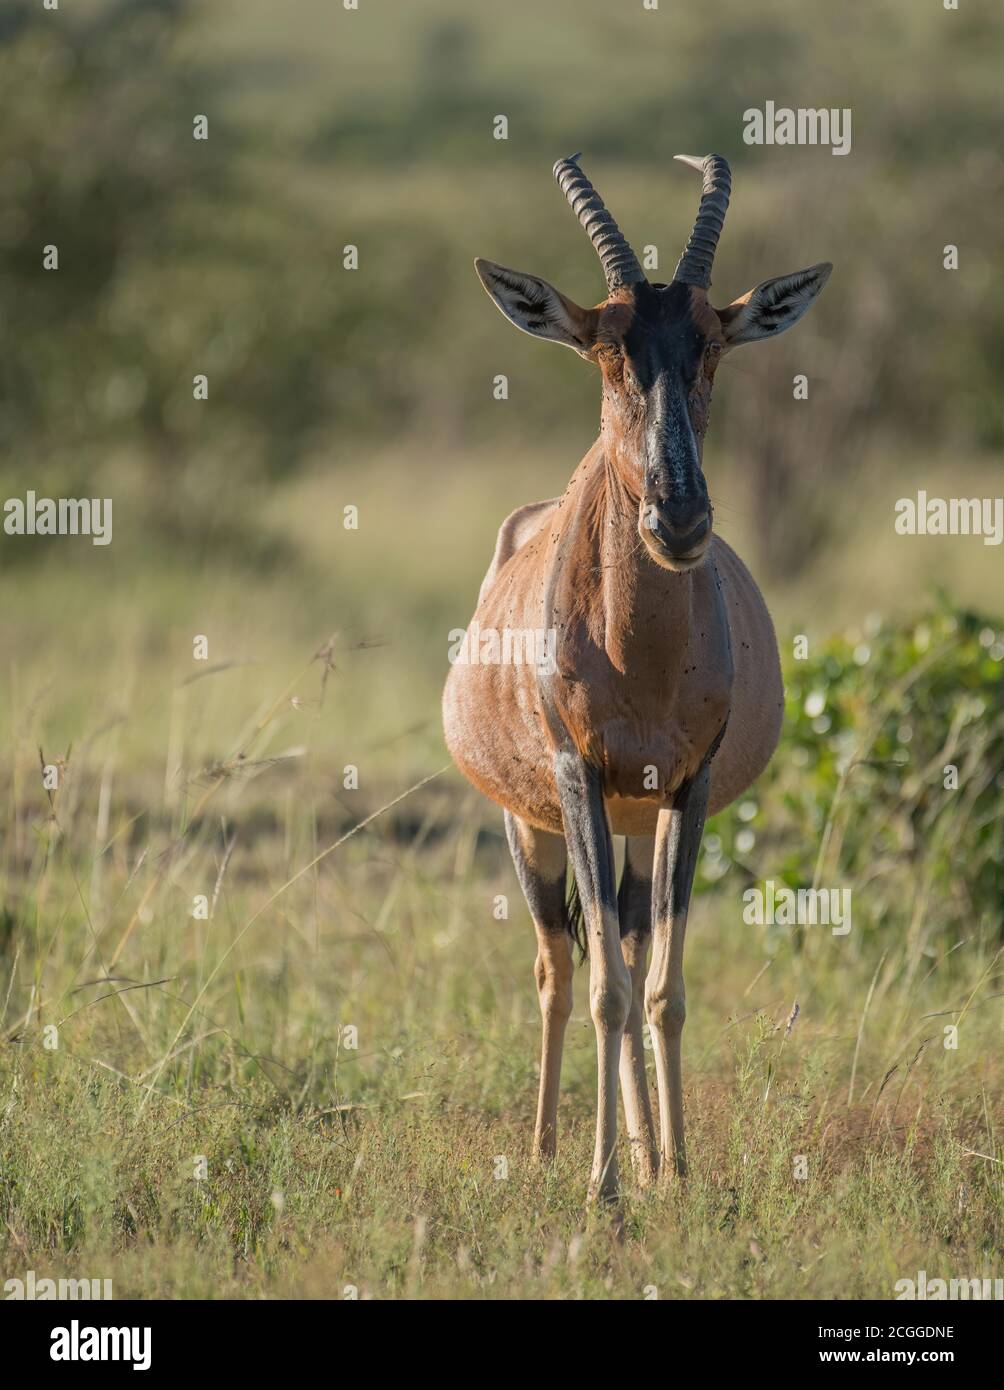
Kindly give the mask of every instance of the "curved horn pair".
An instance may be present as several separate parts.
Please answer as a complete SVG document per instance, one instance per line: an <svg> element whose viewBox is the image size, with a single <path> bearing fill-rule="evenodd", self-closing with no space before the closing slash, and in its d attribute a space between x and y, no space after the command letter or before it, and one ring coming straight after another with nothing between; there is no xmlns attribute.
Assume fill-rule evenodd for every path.
<svg viewBox="0 0 1004 1390"><path fill-rule="evenodd" d="M645 281L646 277L631 247L590 182L578 166L579 154L555 163L554 176L599 255L609 291ZM710 155L700 158L680 155L676 158L703 173L704 179L701 202L692 232L674 274L673 280L707 289L710 284L712 266L731 191L731 172L727 161L720 155Z"/></svg>

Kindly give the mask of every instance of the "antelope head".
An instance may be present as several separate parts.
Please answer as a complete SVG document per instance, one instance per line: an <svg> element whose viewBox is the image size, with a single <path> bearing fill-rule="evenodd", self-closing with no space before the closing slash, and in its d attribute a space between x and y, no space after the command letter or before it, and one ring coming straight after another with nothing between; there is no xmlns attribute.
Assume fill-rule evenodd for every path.
<svg viewBox="0 0 1004 1390"><path fill-rule="evenodd" d="M765 281L721 310L712 308L708 299L713 262L729 199L732 173L723 156L676 157L703 173L703 191L695 224L670 284L649 282L628 242L573 156L556 164L553 173L600 257L609 296L594 308L582 308L541 278L479 259L474 264L483 285L501 311L523 332L566 345L599 366L604 384L601 435L607 457L629 497L638 507L638 531L651 559L669 570L686 571L702 563L710 544L713 512L702 468L703 444L715 371L724 353L745 343L776 336L800 320L826 282L832 268L829 262Z"/></svg>

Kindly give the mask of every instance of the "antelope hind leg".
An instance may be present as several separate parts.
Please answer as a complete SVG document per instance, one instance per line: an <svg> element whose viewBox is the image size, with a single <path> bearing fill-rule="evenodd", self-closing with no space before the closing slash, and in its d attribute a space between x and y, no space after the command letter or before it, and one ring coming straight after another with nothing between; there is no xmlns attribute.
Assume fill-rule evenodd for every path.
<svg viewBox="0 0 1004 1390"><path fill-rule="evenodd" d="M572 956L565 895L567 852L563 836L543 832L505 811L505 826L512 859L536 929L538 947L534 970L542 1018L542 1045L539 1092L533 1147L537 1159L553 1158L556 1147L557 1116L564 1037L572 1006Z"/></svg>

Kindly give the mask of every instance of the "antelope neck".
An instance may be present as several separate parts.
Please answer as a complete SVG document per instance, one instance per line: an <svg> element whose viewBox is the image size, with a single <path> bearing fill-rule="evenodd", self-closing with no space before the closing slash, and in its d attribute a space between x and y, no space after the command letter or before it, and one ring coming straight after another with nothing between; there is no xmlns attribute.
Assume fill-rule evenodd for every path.
<svg viewBox="0 0 1004 1390"><path fill-rule="evenodd" d="M610 462L598 440L573 484L575 496L570 498L569 529L589 541L589 564L580 567L570 552L558 551L559 562L568 554L578 591L576 607L592 619L587 623L594 643L604 648L613 666L622 672L648 670L655 649L661 652L662 679L673 686L677 669L683 660L694 615L695 577L701 570L678 573L665 570L650 558L638 533L641 489L624 477L626 469Z"/></svg>

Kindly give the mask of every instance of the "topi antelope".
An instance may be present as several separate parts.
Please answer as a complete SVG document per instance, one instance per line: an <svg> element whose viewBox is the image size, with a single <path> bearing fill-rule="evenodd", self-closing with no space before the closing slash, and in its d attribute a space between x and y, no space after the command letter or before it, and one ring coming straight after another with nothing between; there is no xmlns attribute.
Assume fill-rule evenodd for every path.
<svg viewBox="0 0 1004 1390"><path fill-rule="evenodd" d="M589 957L589 996L598 1049L598 1110L590 1193L606 1200L617 1196L616 1106L619 1075L632 1158L640 1182L686 1167L681 1070L681 1037L685 1015L683 952L688 907L705 817L734 801L766 767L780 732L783 696L775 634L764 600L746 567L712 529L713 511L701 466L714 371L725 352L792 327L818 295L833 268L827 263L766 281L719 311L708 300L713 261L732 187L729 165L722 156L677 157L703 174L703 191L694 227L670 284L649 283L629 244L577 163L578 156L556 163L554 175L598 253L606 278L608 298L586 310L535 276L477 259L476 274L502 313L526 333L569 346L601 369L601 431L560 498L521 507L503 522L474 617L480 629L553 632L557 644L550 664L470 662L452 665L444 695L444 730L451 755L469 781L504 808L508 844L538 935L535 974L544 1026L534 1150L542 1158L554 1154L563 1039L572 1004L573 913L565 899L566 868L570 857ZM660 1126L657 1145L643 1061L643 1002L654 1040ZM626 836L624 869L617 886L611 834Z"/></svg>

